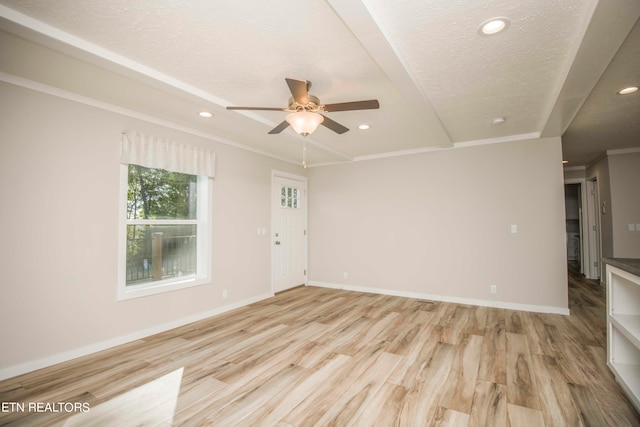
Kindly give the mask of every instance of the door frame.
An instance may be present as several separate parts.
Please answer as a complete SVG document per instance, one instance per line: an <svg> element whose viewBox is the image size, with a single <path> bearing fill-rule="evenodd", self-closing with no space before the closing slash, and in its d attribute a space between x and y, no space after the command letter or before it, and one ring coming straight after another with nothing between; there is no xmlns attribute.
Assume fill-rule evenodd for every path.
<svg viewBox="0 0 640 427"><path fill-rule="evenodd" d="M590 248L589 240L591 236L589 232L589 224L587 212L589 208L584 205L588 202L587 197L586 178L577 178L575 179L566 179L564 182L565 185L578 184L580 185L579 218L580 222L580 247L581 255L580 264L581 262L580 272L589 278L590 268L590 261L592 254L589 248Z"/></svg>
<svg viewBox="0 0 640 427"><path fill-rule="evenodd" d="M586 179L585 189L587 200L586 206L587 216L587 231L589 234L589 245L590 263L585 271L585 276L590 279L596 279L605 280L602 271L602 244L600 206L600 197L597 178ZM597 261L597 265L593 264Z"/></svg>
<svg viewBox="0 0 640 427"><path fill-rule="evenodd" d="M308 182L307 177L286 172L272 169L271 178L271 188L270 192L271 196L271 209L270 244L271 272L270 277L271 293L275 294L274 290L275 280L275 266L274 268L275 256L274 251L276 238L274 232L276 226L275 221L276 211L280 206L275 202L280 193L275 188L275 181L278 177L301 182L303 186L304 195L303 199L304 215L304 228L306 233L303 244L303 257L306 273L304 277L304 285L308 286L308 202Z"/></svg>

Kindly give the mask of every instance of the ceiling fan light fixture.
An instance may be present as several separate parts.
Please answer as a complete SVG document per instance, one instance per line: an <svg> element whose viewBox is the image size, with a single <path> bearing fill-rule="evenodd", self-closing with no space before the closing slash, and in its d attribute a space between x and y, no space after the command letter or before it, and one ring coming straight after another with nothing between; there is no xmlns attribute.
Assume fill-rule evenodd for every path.
<svg viewBox="0 0 640 427"><path fill-rule="evenodd" d="M199 116L205 118L209 118L213 117L213 114L210 112L206 111L202 111L198 113Z"/></svg>
<svg viewBox="0 0 640 427"><path fill-rule="evenodd" d="M305 111L301 111L288 114L285 119L297 133L303 136L306 136L313 133L324 120L324 118L321 114Z"/></svg>
<svg viewBox="0 0 640 427"><path fill-rule="evenodd" d="M508 27L510 22L507 18L503 17L495 17L483 22L480 26L478 32L481 35L493 35L498 33L504 30Z"/></svg>
<svg viewBox="0 0 640 427"><path fill-rule="evenodd" d="M625 95L637 92L639 88L636 86L632 86L621 89L617 93L621 95Z"/></svg>

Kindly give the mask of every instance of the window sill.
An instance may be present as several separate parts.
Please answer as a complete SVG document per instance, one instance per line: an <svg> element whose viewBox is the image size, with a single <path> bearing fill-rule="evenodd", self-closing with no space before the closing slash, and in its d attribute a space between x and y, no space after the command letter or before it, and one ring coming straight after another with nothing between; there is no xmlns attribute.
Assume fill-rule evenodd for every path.
<svg viewBox="0 0 640 427"><path fill-rule="evenodd" d="M178 281L174 280L168 280L151 283L147 283L139 285L131 285L127 286L122 284L118 286L118 291L117 300L120 301L159 294L173 291L183 289L210 284L212 280L208 277L193 277L193 276Z"/></svg>

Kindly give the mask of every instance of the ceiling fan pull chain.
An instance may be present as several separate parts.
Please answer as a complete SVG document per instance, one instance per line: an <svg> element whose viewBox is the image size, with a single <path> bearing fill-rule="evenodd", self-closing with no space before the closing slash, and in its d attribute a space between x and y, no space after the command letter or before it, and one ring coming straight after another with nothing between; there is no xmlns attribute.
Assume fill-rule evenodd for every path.
<svg viewBox="0 0 640 427"><path fill-rule="evenodd" d="M306 157L307 149L307 145L306 141L303 141L303 145L302 162L303 168L306 169L307 167Z"/></svg>

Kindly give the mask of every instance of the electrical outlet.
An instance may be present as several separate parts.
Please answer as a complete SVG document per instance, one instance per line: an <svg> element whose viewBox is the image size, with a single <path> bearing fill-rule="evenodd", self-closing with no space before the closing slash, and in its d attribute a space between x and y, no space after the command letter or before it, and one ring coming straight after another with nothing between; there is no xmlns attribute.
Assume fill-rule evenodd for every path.
<svg viewBox="0 0 640 427"><path fill-rule="evenodd" d="M223 299L226 299L228 296L228 291L229 290L225 289L222 291L222 295Z"/></svg>
<svg viewBox="0 0 640 427"><path fill-rule="evenodd" d="M343 272L343 279L348 279L348 272Z"/></svg>
<svg viewBox="0 0 640 427"><path fill-rule="evenodd" d="M490 291L492 294L496 294L497 292L497 286L495 285L491 285L490 287Z"/></svg>

